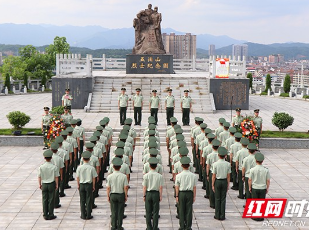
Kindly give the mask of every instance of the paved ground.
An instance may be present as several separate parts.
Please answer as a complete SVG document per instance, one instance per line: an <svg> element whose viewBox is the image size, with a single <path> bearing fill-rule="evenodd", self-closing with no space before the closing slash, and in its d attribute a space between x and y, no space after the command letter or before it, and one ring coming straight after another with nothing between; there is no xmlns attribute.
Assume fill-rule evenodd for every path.
<svg viewBox="0 0 309 231"><path fill-rule="evenodd" d="M294 124L287 129L293 131L309 131L309 121L305 112L309 111L309 102L302 100L277 98L273 97L250 95L250 110L242 111L242 115L252 115L254 109L258 108L261 109L260 115L262 116L264 121L263 126L264 130L277 130L277 128L271 124L271 119L275 111L290 113L294 118ZM0 96L0 106L1 110L0 117L0 128L10 128L11 126L8 122L6 115L11 111L19 110L31 116L31 121L25 127L34 128L40 127L41 121L41 117L43 113L43 107L47 106L51 107L51 93L47 93L45 94L34 94L20 95ZM100 120L105 116L109 116L111 120L110 124L113 128L119 126L119 113L86 113L82 110L73 110L72 112L74 117L83 119L83 126L89 130L93 130ZM195 116L203 117L210 128L215 129L218 125L218 118L223 117L230 122L231 115L230 111L218 111L214 114L199 114L191 113L191 123L193 126ZM159 113L159 125L163 128L166 123L166 117L165 113ZM142 124L146 126L147 117L151 114L143 114L143 119ZM176 112L175 116L181 121L181 114ZM133 117L133 113L128 113L127 117ZM194 110L194 104L193 106L193 112Z"/></svg>
<svg viewBox="0 0 309 231"><path fill-rule="evenodd" d="M45 221L42 216L41 195L37 180L37 170L42 161L42 147L0 147L0 218L0 229L21 229L25 230L32 229L110 229L110 211L105 188L99 191L100 196L96 200L98 208L93 211L94 220L85 221L80 219L79 198L76 181L70 183L72 188L65 191L67 196L61 199L62 207L56 210L57 220ZM268 198L286 198L290 200L297 200L308 199L309 187L308 182L309 150L261 150L266 156L265 165L270 169L271 177L271 184ZM279 227L270 226L268 227L262 226L262 223L251 220L241 218L244 201L237 198L237 192L229 190L227 201L226 221L213 220L214 210L209 207L209 201L203 198L205 191L201 189L201 182L198 182L196 203L194 204L193 229L237 229L241 230L254 229L299 229L295 226ZM125 213L128 217L124 221L124 229L146 229L144 216L145 212L142 196L141 147L138 147L134 154L134 162L130 185L129 196ZM160 229L178 229L178 221L175 217L176 211L172 185L167 166L167 153L164 146L162 150L165 183L161 205L159 225ZM305 226L301 229L309 229L308 218L284 218L285 221L306 221Z"/></svg>

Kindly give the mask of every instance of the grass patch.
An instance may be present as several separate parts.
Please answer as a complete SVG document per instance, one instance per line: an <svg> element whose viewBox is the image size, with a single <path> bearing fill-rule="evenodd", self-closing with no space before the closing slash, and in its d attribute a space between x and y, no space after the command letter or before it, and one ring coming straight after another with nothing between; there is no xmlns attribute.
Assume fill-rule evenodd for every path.
<svg viewBox="0 0 309 231"><path fill-rule="evenodd" d="M263 131L261 135L261 138L309 138L309 132L299 132L283 131L284 132L276 131Z"/></svg>
<svg viewBox="0 0 309 231"><path fill-rule="evenodd" d="M51 92L53 90L46 88L44 92Z"/></svg>
<svg viewBox="0 0 309 231"><path fill-rule="evenodd" d="M289 97L289 93L282 93L281 92L280 97Z"/></svg>
<svg viewBox="0 0 309 231"><path fill-rule="evenodd" d="M304 95L303 98L305 99L309 99L309 95Z"/></svg>
<svg viewBox="0 0 309 231"><path fill-rule="evenodd" d="M263 92L265 91L261 92L260 96L261 95L268 95L267 92Z"/></svg>
<svg viewBox="0 0 309 231"><path fill-rule="evenodd" d="M39 92L34 90L29 89L28 88L27 93L34 93Z"/></svg>
<svg viewBox="0 0 309 231"><path fill-rule="evenodd" d="M22 131L22 135L27 135L28 132L32 132L36 133L33 135L42 136L42 132L40 128L23 128L21 129ZM0 135L14 135L11 133L15 130L13 129L0 129Z"/></svg>

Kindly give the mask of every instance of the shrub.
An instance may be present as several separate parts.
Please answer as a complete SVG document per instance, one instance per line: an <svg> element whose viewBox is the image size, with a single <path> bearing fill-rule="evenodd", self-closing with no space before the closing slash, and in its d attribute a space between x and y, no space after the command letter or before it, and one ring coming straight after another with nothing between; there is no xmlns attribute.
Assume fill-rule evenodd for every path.
<svg viewBox="0 0 309 231"><path fill-rule="evenodd" d="M281 92L280 97L289 97L289 93L282 93Z"/></svg>
<svg viewBox="0 0 309 231"><path fill-rule="evenodd" d="M294 118L288 114L283 112L277 113L279 112L275 112L272 119L272 124L278 128L279 128L280 131L282 131L288 127L293 124L294 120Z"/></svg>
<svg viewBox="0 0 309 231"><path fill-rule="evenodd" d="M9 122L16 130L21 128L27 124L31 119L30 116L29 116L22 112L18 111L13 111L8 114L7 117L9 121Z"/></svg>
<svg viewBox="0 0 309 231"><path fill-rule="evenodd" d="M309 97L309 95L304 95L303 97L304 99L308 99Z"/></svg>
<svg viewBox="0 0 309 231"><path fill-rule="evenodd" d="M51 111L49 112L53 115L62 115L64 112L64 108L61 106L56 106L58 107L53 107Z"/></svg>

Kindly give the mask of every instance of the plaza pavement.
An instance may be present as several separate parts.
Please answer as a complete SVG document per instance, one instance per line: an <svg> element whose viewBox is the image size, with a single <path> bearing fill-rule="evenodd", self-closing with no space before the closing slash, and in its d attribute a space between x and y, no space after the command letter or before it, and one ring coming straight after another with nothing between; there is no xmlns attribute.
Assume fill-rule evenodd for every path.
<svg viewBox="0 0 309 231"><path fill-rule="evenodd" d="M93 210L94 219L85 221L80 218L79 195L76 181L69 182L72 188L65 191L66 197L61 198L61 208L55 210L56 220L45 221L42 216L41 191L38 187L37 176L38 167L43 163L42 147L0 147L0 229L21 229L25 230L34 229L63 229L70 230L89 229L101 229L105 230L110 229L110 209L107 201L105 185L100 191L95 203L99 206ZM260 150L266 155L265 166L269 168L271 176L270 188L267 198L286 198L290 200L297 200L308 199L309 187L308 183L309 150ZM193 229L236 229L240 230L257 229L309 229L309 223L308 218L295 218L271 219L271 221L277 220L292 221L305 221L305 227L285 226L287 227L262 226L263 223L241 218L245 201L237 198L238 192L232 190L228 191L225 221L213 220L214 210L210 208L208 199L203 198L205 191L201 189L202 183L198 181L197 190L197 196L193 212ZM144 215L145 213L142 190L142 176L141 147L137 147L134 153L134 162L132 170L129 194L125 213L128 217L124 221L123 227L127 229L142 230L146 228ZM167 166L167 150L161 147L164 171L164 180L163 199L160 205L160 211L159 228L163 230L179 229L178 219L176 219L176 210L172 184L170 180L171 175Z"/></svg>
<svg viewBox="0 0 309 231"><path fill-rule="evenodd" d="M287 129L289 131L309 131L309 122L307 114L309 110L309 102L304 100L253 95L250 95L250 110L243 110L242 115L252 115L254 109L258 108L261 110L260 115L263 119L263 130L279 130L271 123L271 119L275 111L282 112L286 112L290 114L294 117L294 124ZM41 125L41 119L43 112L43 107L47 106L51 107L52 95L51 93L45 93L41 94L14 95L4 96L0 96L0 128L10 128L11 126L5 116L11 111L19 110L25 113L31 117L31 121L25 126L29 128L39 128ZM83 126L88 130L93 130L100 120L105 116L111 117L110 127L119 127L119 113L87 113L82 110L73 109L72 111L74 118L81 118L83 121ZM194 113L194 103L193 105L193 113L191 113L191 125L193 125L195 116L203 117L210 128L215 129L218 125L218 118L223 117L230 122L231 114L230 110L219 110L214 114L210 114ZM166 117L165 113L159 113L159 126L162 128L166 127ZM144 113L143 118L142 125L146 126L147 117L151 114L149 113ZM181 121L181 113L176 113L175 116ZM133 113L127 113L127 117L133 117ZM233 110L233 115L236 113Z"/></svg>

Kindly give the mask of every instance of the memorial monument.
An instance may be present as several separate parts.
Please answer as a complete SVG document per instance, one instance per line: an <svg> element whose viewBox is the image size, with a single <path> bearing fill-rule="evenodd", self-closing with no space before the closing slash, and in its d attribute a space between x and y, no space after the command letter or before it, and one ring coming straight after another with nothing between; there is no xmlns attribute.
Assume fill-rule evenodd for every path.
<svg viewBox="0 0 309 231"><path fill-rule="evenodd" d="M161 31L161 27L162 15L158 11L158 7L154 7L152 10L152 4L148 4L148 8L139 12L136 17L133 21L133 26L135 30L135 45L131 55L127 55L126 60L126 73L129 74L163 74L161 73L169 74L173 73L173 55L167 55L163 44Z"/></svg>

